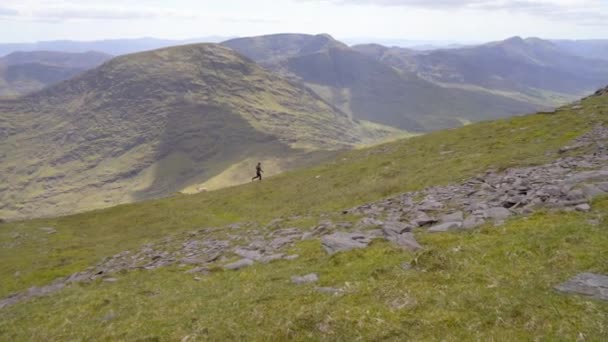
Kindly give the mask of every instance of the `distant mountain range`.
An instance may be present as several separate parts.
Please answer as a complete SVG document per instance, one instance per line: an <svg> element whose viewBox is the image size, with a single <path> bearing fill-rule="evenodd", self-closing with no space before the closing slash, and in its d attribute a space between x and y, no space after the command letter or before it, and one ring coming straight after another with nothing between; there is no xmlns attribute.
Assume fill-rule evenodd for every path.
<svg viewBox="0 0 608 342"><path fill-rule="evenodd" d="M430 77L441 68L434 68L433 62L444 64L452 60L452 53L458 57L462 49L438 50L436 54L396 48L388 48L378 45L349 47L327 35L302 35L284 34L231 40L222 43L268 68L303 82L330 103L357 118L393 126L412 131L425 131L457 126L463 123L512 115L541 109L559 103L547 100L544 92L540 99L529 95L503 89L492 84L476 83L467 79L458 81L456 86L438 77ZM469 71L465 63L438 75L442 76L463 73L472 76L492 79L495 75L483 69ZM567 87L573 82L568 73L561 73L548 86L565 83ZM582 93L582 88L569 89L572 93L555 95L562 99ZM498 58L495 67L508 71L514 64L502 65ZM461 58L476 66L476 54ZM597 88L594 78L584 79L591 88ZM582 69L587 68L585 60L576 65ZM528 57L523 54L519 57L525 61ZM498 46L504 43L492 43ZM551 89L539 89L546 92ZM507 46L511 41L504 41ZM497 53L492 58L501 56ZM605 74L597 74L598 78Z"/></svg>
<svg viewBox="0 0 608 342"><path fill-rule="evenodd" d="M201 187L225 186L249 180L255 162L262 161L269 166L268 175L327 156L330 152L364 144L397 132L396 130L353 120L344 113L326 103L309 89L267 71L225 47L212 44L196 44L169 48L118 57L96 68L71 79L18 99L0 101L0 217L41 216L101 207L166 195L182 190L200 191L199 184L214 181ZM228 171L238 164L236 176Z"/></svg>
<svg viewBox="0 0 608 342"><path fill-rule="evenodd" d="M107 45L105 49L121 56L115 58L104 52L16 51L0 59L0 133L0 216L6 218L55 215L164 196L180 191L189 193L219 188L250 181L250 171L258 160L268 167L268 175L316 162L342 150L407 134L460 126L471 122L521 114L557 106L584 95L608 83L608 61L593 57L603 51L600 42L578 42L589 49L579 49L569 43L517 37L482 45L427 51L420 51L372 44L349 46L326 35L282 34L229 40L221 44L184 45L122 55L126 52L175 42L159 41Z"/></svg>
<svg viewBox="0 0 608 342"><path fill-rule="evenodd" d="M7 97L24 95L44 88L45 87L73 77L84 71L94 68L113 57L107 54L97 52L73 53L46 51L35 51L33 52L14 52L4 57L0 58L0 96Z"/></svg>
<svg viewBox="0 0 608 342"><path fill-rule="evenodd" d="M422 52L398 48L389 48L377 45L362 45L353 47L358 51L399 70L415 73L422 78L446 86L467 89L475 87L505 94L535 103L551 104L553 99L569 100L584 95L605 84L608 79L608 61L586 58L571 54L552 42L534 38L523 39L519 37L514 37L504 41L496 42L470 47Z"/></svg>
<svg viewBox="0 0 608 342"><path fill-rule="evenodd" d="M214 43L224 41L232 37L210 36L183 40L175 40L152 38L114 39L91 41L79 41L67 40L45 41L30 43L6 43L0 44L0 56L6 55L18 51L48 51L71 52L81 53L91 51L97 51L112 55L119 55L144 51L157 49L172 46L196 43Z"/></svg>

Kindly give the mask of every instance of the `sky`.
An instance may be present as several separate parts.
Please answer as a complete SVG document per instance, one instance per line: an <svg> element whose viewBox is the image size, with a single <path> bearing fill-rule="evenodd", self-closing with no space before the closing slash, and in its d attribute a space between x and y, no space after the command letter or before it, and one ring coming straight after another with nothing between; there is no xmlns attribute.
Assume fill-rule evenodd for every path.
<svg viewBox="0 0 608 342"><path fill-rule="evenodd" d="M0 42L27 42L62 39L83 40L147 37L171 39L185 39L209 36L235 37L287 32L294 33L328 33L339 39L355 41L394 40L474 42L497 40L513 36L572 39L608 39L608 0L355 0L89 0L0 0Z"/></svg>

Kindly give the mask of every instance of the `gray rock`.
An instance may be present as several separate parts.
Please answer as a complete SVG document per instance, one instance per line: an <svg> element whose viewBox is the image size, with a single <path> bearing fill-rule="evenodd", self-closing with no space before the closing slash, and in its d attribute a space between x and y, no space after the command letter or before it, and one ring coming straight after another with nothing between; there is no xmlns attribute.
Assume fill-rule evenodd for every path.
<svg viewBox="0 0 608 342"><path fill-rule="evenodd" d="M605 194L605 192L599 188L593 185L589 184L585 184L581 186L581 190L587 199L592 199Z"/></svg>
<svg viewBox="0 0 608 342"><path fill-rule="evenodd" d="M191 274L203 274L205 275L210 273L210 270L206 267L196 267L194 268L189 270L184 273Z"/></svg>
<svg viewBox="0 0 608 342"><path fill-rule="evenodd" d="M367 235L360 233L336 232L330 235L323 236L321 240L323 247L328 254L332 254L343 251L347 251L353 249L360 248L364 248L368 246L371 240Z"/></svg>
<svg viewBox="0 0 608 342"><path fill-rule="evenodd" d="M473 229L482 225L485 223L485 219L475 216L476 215L471 215L464 220L462 227L464 229Z"/></svg>
<svg viewBox="0 0 608 342"><path fill-rule="evenodd" d="M388 240L394 243L398 246L404 249L413 252L422 249L422 247L416 240L413 233L407 232L397 236L390 236L386 238Z"/></svg>
<svg viewBox="0 0 608 342"><path fill-rule="evenodd" d="M434 200L430 200L428 199L424 201L418 206L418 210L425 211L431 211L438 210L443 208L443 204L440 202Z"/></svg>
<svg viewBox="0 0 608 342"><path fill-rule="evenodd" d="M400 222L387 222L382 225L382 231L385 235L390 236L394 236L399 235L405 232L408 232L412 230L412 228L410 225Z"/></svg>
<svg viewBox="0 0 608 342"><path fill-rule="evenodd" d="M462 222L464 219L464 215L462 211L457 211L455 212L447 215L443 215L440 219L440 222Z"/></svg>
<svg viewBox="0 0 608 342"><path fill-rule="evenodd" d="M301 276L293 276L291 279L292 283L299 285L304 284L317 282L319 279L318 275L316 273L312 273L307 275Z"/></svg>
<svg viewBox="0 0 608 342"><path fill-rule="evenodd" d="M420 227L431 225L437 222L437 220L428 216L429 215L424 212L417 212L412 222L415 226Z"/></svg>
<svg viewBox="0 0 608 342"><path fill-rule="evenodd" d="M441 232L446 232L451 230L460 229L464 223L460 222L446 222L434 226L428 229L428 232L432 233Z"/></svg>
<svg viewBox="0 0 608 342"><path fill-rule="evenodd" d="M342 293L345 292L341 289L330 287L317 287L316 290L317 291L321 293L328 294L337 295Z"/></svg>
<svg viewBox="0 0 608 342"><path fill-rule="evenodd" d="M566 194L566 199L570 201L580 200L585 198L586 197L584 192L580 189L575 189L570 191L569 191L567 195Z"/></svg>
<svg viewBox="0 0 608 342"><path fill-rule="evenodd" d="M283 236L281 237L275 238L274 240L270 242L269 247L272 249L276 250L281 248L293 242L296 238L295 236Z"/></svg>
<svg viewBox="0 0 608 342"><path fill-rule="evenodd" d="M568 181L571 183L578 183L588 181L595 181L604 180L608 179L608 170L598 170L594 171L587 171L578 173L569 178Z"/></svg>
<svg viewBox="0 0 608 342"><path fill-rule="evenodd" d="M568 281L555 287L555 289L561 292L584 295L597 299L608 301L608 276L604 275L589 273L581 273Z"/></svg>
<svg viewBox="0 0 608 342"><path fill-rule="evenodd" d="M238 270L247 267L251 266L255 263L254 262L253 260L247 259L246 258L240 260L233 263L228 264L224 266L224 269L229 270Z"/></svg>
<svg viewBox="0 0 608 342"><path fill-rule="evenodd" d="M53 234L57 233L57 230L55 228L51 227L42 227L38 229L48 234Z"/></svg>
<svg viewBox="0 0 608 342"><path fill-rule="evenodd" d="M234 254L235 254L245 259L248 259L258 261L262 259L263 257L262 253L256 250L250 250L239 248L237 248L233 250Z"/></svg>
<svg viewBox="0 0 608 342"><path fill-rule="evenodd" d="M183 258L179 260L182 264L191 265L199 265L207 263L207 258L198 257L194 256L195 257L189 257Z"/></svg>
<svg viewBox="0 0 608 342"><path fill-rule="evenodd" d="M483 211L483 214L484 218L496 220L503 220L511 216L511 212L507 209L502 207L493 207Z"/></svg>
<svg viewBox="0 0 608 342"><path fill-rule="evenodd" d="M284 254L278 253L274 254L268 255L262 257L259 261L262 263L269 263L273 261L282 259L284 258Z"/></svg>
<svg viewBox="0 0 608 342"><path fill-rule="evenodd" d="M358 222L357 226L362 227L378 227L382 225L383 225L383 221L374 218L368 217L364 217Z"/></svg>
<svg viewBox="0 0 608 342"><path fill-rule="evenodd" d="M295 254L293 255L288 255L283 257L283 259L290 261L295 260L299 258L299 255Z"/></svg>
<svg viewBox="0 0 608 342"><path fill-rule="evenodd" d="M587 212L591 210L591 206L589 204L585 203L584 203L576 206L575 209L577 211L583 212Z"/></svg>
<svg viewBox="0 0 608 342"><path fill-rule="evenodd" d="M113 283L117 282L119 280L116 278L104 278L103 280L104 282Z"/></svg>

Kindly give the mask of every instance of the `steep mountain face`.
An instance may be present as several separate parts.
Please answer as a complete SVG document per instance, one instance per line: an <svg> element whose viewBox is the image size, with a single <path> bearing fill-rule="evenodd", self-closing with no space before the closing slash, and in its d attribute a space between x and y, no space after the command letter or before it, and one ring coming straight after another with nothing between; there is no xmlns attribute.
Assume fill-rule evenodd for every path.
<svg viewBox="0 0 608 342"><path fill-rule="evenodd" d="M4 57L0 58L0 96L18 96L36 91L48 86L73 77L78 74L89 69L95 68L111 58L112 56L102 53L95 52L77 53L54 52L48 51L37 51L33 52L14 52Z"/></svg>
<svg viewBox="0 0 608 342"><path fill-rule="evenodd" d="M326 103L309 90L264 70L252 62L219 45L200 44L165 49L119 57L79 76L18 100L0 102L0 183L4 185L0 191L0 211L4 217L48 215L104 206L168 194L219 175L233 164L246 162L241 181L250 177L249 165L258 160L306 157L310 159L324 153L314 151L344 149L382 136L391 131L358 123Z"/></svg>
<svg viewBox="0 0 608 342"><path fill-rule="evenodd" d="M567 53L551 42L535 38L522 39L517 36L506 40L472 47L424 52L415 52L411 50L396 48L387 48L379 46L356 46L356 50L396 68L416 73L420 76L431 81L459 87L474 86L492 90L520 94L520 98L525 96L535 98L539 101L546 101L549 96L570 98L577 97L592 91L605 83L608 78L608 62L587 59Z"/></svg>
<svg viewBox="0 0 608 342"><path fill-rule="evenodd" d="M272 62L287 58L313 53L334 47L347 48L345 44L337 41L327 34L314 35L300 34L277 34L272 35L244 38L239 38L227 41L222 44L254 60L272 66Z"/></svg>
<svg viewBox="0 0 608 342"><path fill-rule="evenodd" d="M353 117L389 125L412 131L423 131L458 126L465 122L499 117L532 111L538 106L487 92L479 92L462 89L449 89L425 80L406 70L398 70L382 61L350 48L326 35L311 36L295 35L275 35L240 39L226 42L223 44L277 72L287 75L304 83L327 101Z"/></svg>

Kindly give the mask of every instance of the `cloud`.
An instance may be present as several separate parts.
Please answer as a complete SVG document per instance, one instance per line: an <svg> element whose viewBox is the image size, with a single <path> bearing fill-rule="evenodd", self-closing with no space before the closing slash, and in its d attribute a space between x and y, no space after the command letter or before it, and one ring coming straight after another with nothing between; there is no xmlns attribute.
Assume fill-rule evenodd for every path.
<svg viewBox="0 0 608 342"><path fill-rule="evenodd" d="M436 0L432 1L424 0L298 0L304 2L323 2L338 5L364 5L418 8L430 10L453 10L506 11L544 17L553 20L574 22L581 25L608 26L608 5L601 0Z"/></svg>
<svg viewBox="0 0 608 342"><path fill-rule="evenodd" d="M6 8L0 7L0 17L11 17L16 16L20 13L14 9L10 8Z"/></svg>
<svg viewBox="0 0 608 342"><path fill-rule="evenodd" d="M15 9L0 8L0 17L11 15L11 19L21 21L44 22L58 23L69 21L103 21L114 20L118 21L139 20L158 20L162 19L175 20L212 20L230 23L259 24L270 24L282 22L273 18L258 18L245 16L220 14L216 15L212 13L207 14L192 10L169 8L160 8L141 6L124 7L111 0L107 5L82 5L78 3L50 1L46 2L37 0L34 7L32 1L26 6L14 3Z"/></svg>

